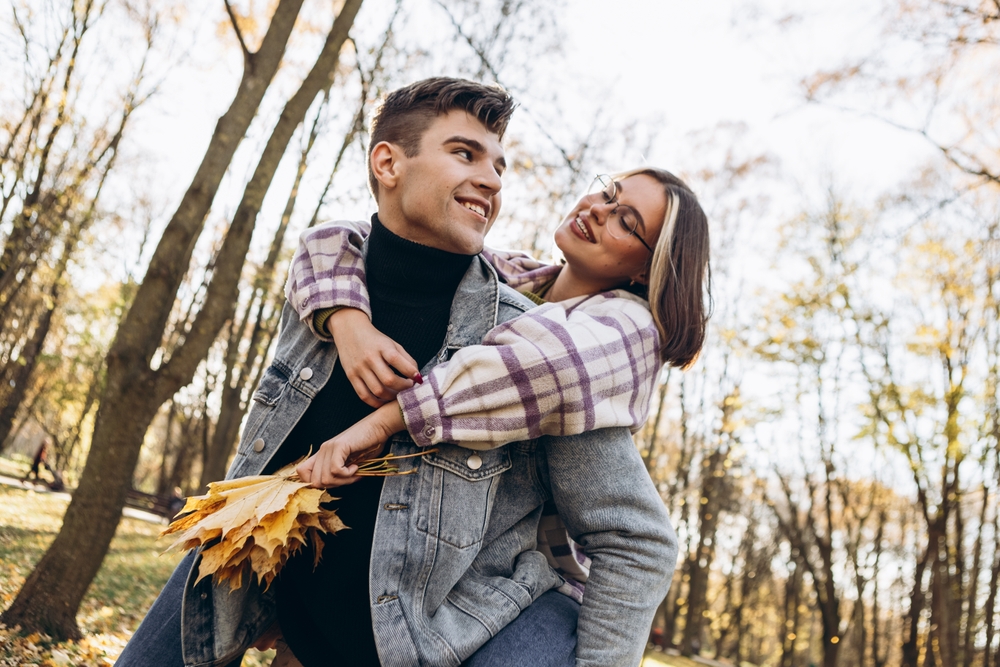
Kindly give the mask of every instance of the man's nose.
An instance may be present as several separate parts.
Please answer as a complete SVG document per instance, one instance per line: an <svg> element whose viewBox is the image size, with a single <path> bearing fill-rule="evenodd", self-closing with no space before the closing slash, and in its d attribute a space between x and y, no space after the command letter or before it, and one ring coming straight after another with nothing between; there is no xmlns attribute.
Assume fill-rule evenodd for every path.
<svg viewBox="0 0 1000 667"><path fill-rule="evenodd" d="M499 174L493 166L489 165L477 171L476 185L480 188L486 191L491 195L498 193L501 189L502 185L501 179Z"/></svg>

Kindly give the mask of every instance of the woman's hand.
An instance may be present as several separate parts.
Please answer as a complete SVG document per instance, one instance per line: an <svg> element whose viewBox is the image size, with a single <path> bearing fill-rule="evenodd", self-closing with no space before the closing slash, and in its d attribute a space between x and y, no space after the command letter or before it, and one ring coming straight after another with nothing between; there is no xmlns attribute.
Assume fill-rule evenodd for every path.
<svg viewBox="0 0 1000 667"><path fill-rule="evenodd" d="M318 452L297 466L296 470L300 478L315 488L327 488L340 486L352 483L360 478L355 476L358 468L358 463L378 453L384 444L394 433L404 430L405 426L398 404L394 401L383 406L348 429L322 444Z"/></svg>
<svg viewBox="0 0 1000 667"><path fill-rule="evenodd" d="M372 407L379 407L394 399L397 393L413 386L414 381L421 382L418 366L409 354L394 341L377 330L363 311L352 308L343 308L330 315L325 325L337 348L341 363L350 382L361 400ZM401 378L395 371L405 376Z"/></svg>

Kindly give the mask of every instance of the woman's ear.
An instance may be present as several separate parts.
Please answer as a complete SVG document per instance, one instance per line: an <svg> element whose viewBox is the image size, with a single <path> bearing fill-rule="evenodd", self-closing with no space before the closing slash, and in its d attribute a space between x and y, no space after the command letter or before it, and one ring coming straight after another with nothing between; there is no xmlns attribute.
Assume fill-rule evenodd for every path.
<svg viewBox="0 0 1000 667"><path fill-rule="evenodd" d="M648 286L648 274L646 270L643 270L642 272L630 277L633 283Z"/></svg>
<svg viewBox="0 0 1000 667"><path fill-rule="evenodd" d="M388 190L393 189L398 182L400 169L400 158L402 154L401 148L383 140L374 146L369 159L372 171L380 186Z"/></svg>

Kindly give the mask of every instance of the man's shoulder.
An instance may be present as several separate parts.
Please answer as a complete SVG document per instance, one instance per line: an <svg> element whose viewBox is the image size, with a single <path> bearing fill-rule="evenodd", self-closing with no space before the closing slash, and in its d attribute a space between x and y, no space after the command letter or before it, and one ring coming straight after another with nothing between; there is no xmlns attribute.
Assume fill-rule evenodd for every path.
<svg viewBox="0 0 1000 667"><path fill-rule="evenodd" d="M499 302L497 322L504 322L518 316L531 309L536 307L536 304L527 297L508 286L504 284L499 284L498 297Z"/></svg>

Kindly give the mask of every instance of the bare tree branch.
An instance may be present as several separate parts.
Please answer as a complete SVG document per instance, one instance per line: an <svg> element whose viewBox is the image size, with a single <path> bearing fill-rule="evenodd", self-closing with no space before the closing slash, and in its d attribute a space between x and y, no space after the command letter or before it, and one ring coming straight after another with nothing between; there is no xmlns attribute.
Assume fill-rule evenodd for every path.
<svg viewBox="0 0 1000 667"><path fill-rule="evenodd" d="M253 53L248 48L238 23L237 18L229 0L224 0L225 7L235 33L244 55L245 64L249 67Z"/></svg>

